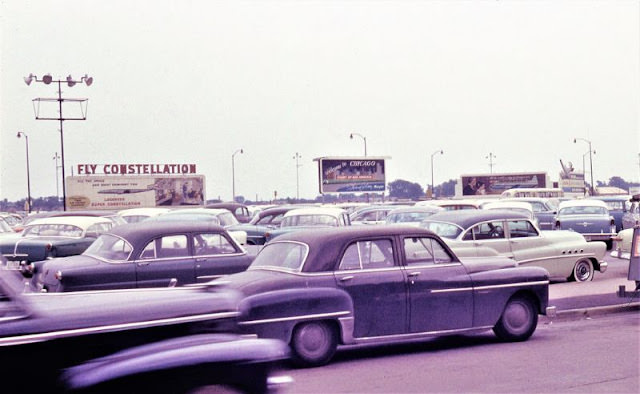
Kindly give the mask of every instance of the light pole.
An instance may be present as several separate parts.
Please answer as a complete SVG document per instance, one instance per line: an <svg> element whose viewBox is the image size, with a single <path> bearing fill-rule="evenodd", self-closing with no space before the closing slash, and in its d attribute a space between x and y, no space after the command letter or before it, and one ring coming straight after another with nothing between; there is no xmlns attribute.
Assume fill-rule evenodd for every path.
<svg viewBox="0 0 640 394"><path fill-rule="evenodd" d="M363 139L364 143L364 156L367 156L367 142L366 137L358 133L351 133L350 135L350 139L353 139L355 135Z"/></svg>
<svg viewBox="0 0 640 394"><path fill-rule="evenodd" d="M582 156L582 161L583 167L582 165L583 171L583 177L586 173L585 164L585 157L586 155L591 153L591 151L587 151L589 152L585 152ZM583 188L583 195L586 196L586 188ZM593 150L593 154L596 154L595 150L594 152Z"/></svg>
<svg viewBox="0 0 640 394"><path fill-rule="evenodd" d="M293 157L296 161L296 202L300 201L299 200L299 167L302 165L300 164L299 163L299 159L303 157L301 156L297 151Z"/></svg>
<svg viewBox="0 0 640 394"><path fill-rule="evenodd" d="M239 153L243 155L243 149L237 149L232 155L232 188L233 200L231 201L235 202L236 200L235 187L235 155Z"/></svg>
<svg viewBox="0 0 640 394"><path fill-rule="evenodd" d="M29 154L28 137L26 133L22 132L18 132L17 134L17 138L21 138L21 136L24 136L25 140L26 148L26 157L27 179L27 190L28 194L27 195L27 213L31 213L31 203L30 180L30 175L29 158Z"/></svg>
<svg viewBox="0 0 640 394"><path fill-rule="evenodd" d="M64 136L63 131L63 121L68 120L86 120L86 104L89 99L83 98L78 99L70 98L62 99L61 85L65 81L70 88L79 83L83 83L87 86L91 86L93 82L93 78L85 74L80 80L76 80L69 74L65 80L54 80L50 73L39 79L33 73L23 79L28 86L34 81L41 82L48 85L54 82L58 84L58 98L39 98L33 99L34 111L37 120L56 120L60 122L61 163L63 183L63 210L66 210L66 197L65 174ZM40 102L58 102L58 118L44 117L39 117ZM65 118L63 115L63 102L75 102L80 104L81 112L81 117L69 117Z"/></svg>
<svg viewBox="0 0 640 394"><path fill-rule="evenodd" d="M59 202L59 185L58 170L59 168L58 161L60 158L60 154L59 156L58 152L55 152L53 159L54 161L55 159L55 164L56 184L56 196L58 200L58 204Z"/></svg>
<svg viewBox="0 0 640 394"><path fill-rule="evenodd" d="M432 198L436 199L435 198L434 181L434 171L433 160L435 155L439 153L442 154L443 154L443 150L439 150L434 152L431 154L431 184Z"/></svg>
<svg viewBox="0 0 640 394"><path fill-rule="evenodd" d="M593 151L591 141L587 140L583 138L574 138L574 143L577 143L578 140L585 142L589 145L589 149L590 169L590 177L591 181L590 188L590 195L593 196L594 194L593 172L592 160L592 156L591 152Z"/></svg>
<svg viewBox="0 0 640 394"><path fill-rule="evenodd" d="M488 156L484 157L490 160L489 161L490 173L494 172L493 171L493 165L494 167L493 159L497 157L492 153L490 152Z"/></svg>

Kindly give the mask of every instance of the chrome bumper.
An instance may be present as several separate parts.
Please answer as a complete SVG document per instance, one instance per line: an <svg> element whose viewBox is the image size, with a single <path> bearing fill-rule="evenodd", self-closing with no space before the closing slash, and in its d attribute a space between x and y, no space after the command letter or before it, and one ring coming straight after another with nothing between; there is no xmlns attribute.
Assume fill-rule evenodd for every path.
<svg viewBox="0 0 640 394"><path fill-rule="evenodd" d="M600 262L599 263L599 269L598 269L600 273L605 273L608 267L608 263L603 261L602 261Z"/></svg>
<svg viewBox="0 0 640 394"><path fill-rule="evenodd" d="M545 316L549 317L550 318L555 318L557 315L557 308L554 306L550 306L545 309Z"/></svg>

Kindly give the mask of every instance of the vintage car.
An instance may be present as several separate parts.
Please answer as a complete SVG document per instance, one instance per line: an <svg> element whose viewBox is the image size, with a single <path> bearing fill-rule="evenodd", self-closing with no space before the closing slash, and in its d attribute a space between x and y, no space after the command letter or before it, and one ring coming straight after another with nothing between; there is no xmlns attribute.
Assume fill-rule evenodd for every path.
<svg viewBox="0 0 640 394"><path fill-rule="evenodd" d="M231 333L237 332L239 295L210 288L139 289L59 294L43 294L23 293L23 279L18 272L0 269L0 357L2 361L0 390L4 393L111 392L190 392L199 387L211 385L227 385L246 392L264 392L268 389L270 370L288 355L287 345L271 340L243 338Z"/></svg>
<svg viewBox="0 0 640 394"><path fill-rule="evenodd" d="M537 219L539 229L544 230L553 230L555 226L554 219L557 213L557 207L560 202L555 199L536 197L514 197L512 198L502 198L498 201L522 201L531 204L534 214Z"/></svg>
<svg viewBox="0 0 640 394"><path fill-rule="evenodd" d="M557 215L554 220L556 230L569 230L577 232L583 235L587 241L605 241L608 250L612 248L612 239L616 234L616 226L614 218L610 214L606 203L600 200L584 199L578 200L570 200L560 202Z"/></svg>
<svg viewBox="0 0 640 394"><path fill-rule="evenodd" d="M150 207L146 208L133 208L122 210L116 213L121 217L128 223L136 223L147 219L159 215L169 212L172 209L163 207Z"/></svg>
<svg viewBox="0 0 640 394"><path fill-rule="evenodd" d="M107 218L82 216L62 216L37 219L27 224L22 232L13 237L0 238L0 252L8 259L8 267L14 269L22 269L32 262L58 257L77 255L85 251L96 239L101 234L113 228L113 222Z"/></svg>
<svg viewBox="0 0 640 394"><path fill-rule="evenodd" d="M622 230L613 238L614 242L614 245L611 252L611 256L623 259L630 259L634 229L635 228L628 228L623 230Z"/></svg>
<svg viewBox="0 0 640 394"><path fill-rule="evenodd" d="M147 221L159 221L163 222L168 221L206 221L224 227L236 240L241 245L246 245L247 241L247 234L245 231L232 229L239 224L236 218L229 210L221 208L179 208L166 213L149 218Z"/></svg>
<svg viewBox="0 0 640 394"><path fill-rule="evenodd" d="M15 232L11 226L9 224L4 218L0 217L0 237L7 235L14 234L15 234Z"/></svg>
<svg viewBox="0 0 640 394"><path fill-rule="evenodd" d="M471 199L446 199L442 200L430 200L420 201L416 202L415 206L436 206L444 208L446 210L457 210L480 209L482 202Z"/></svg>
<svg viewBox="0 0 640 394"><path fill-rule="evenodd" d="M622 228L625 229L632 228L636 226L640 225L640 194L636 194L631 197L628 202L628 208L622 217Z"/></svg>
<svg viewBox="0 0 640 394"><path fill-rule="evenodd" d="M622 230L625 228L623 224L623 218L629 211L631 207L631 201L630 203L631 195L615 195L613 196L594 196L590 199L600 200L605 202L609 211L610 215L614 218L616 227L616 233Z"/></svg>
<svg viewBox="0 0 640 394"><path fill-rule="evenodd" d="M221 209L225 209L231 212L236 219L239 223L248 223L251 219L251 215L248 208L245 204L234 202L221 202L219 203L215 203L207 204L205 208Z"/></svg>
<svg viewBox="0 0 640 394"><path fill-rule="evenodd" d="M328 363L339 345L370 344L411 340L437 335L457 334L493 330L502 339L519 341L528 339L536 329L538 314L548 312L548 272L541 267L519 267L511 260L500 256L462 260L433 232L417 227L402 225L384 226L347 226L298 231L282 235L266 244L247 271L214 281L209 284L239 290L244 295L239 307L243 313L239 323L244 333L283 340L291 346L293 361L305 367Z"/></svg>
<svg viewBox="0 0 640 394"><path fill-rule="evenodd" d="M435 213L445 211L444 208L435 206L411 206L409 207L402 207L392 210L387 216L385 220L385 224L403 224L417 226L424 220Z"/></svg>
<svg viewBox="0 0 640 394"><path fill-rule="evenodd" d="M501 210L479 210L460 212L443 212L430 217L420 225L433 231L442 237L459 256L484 256L499 255L511 258L520 266L539 266L545 268L553 280L573 280L581 282L592 280L594 275L594 269L604 273L608 265L603 259L607 248L603 242L588 243L581 234L570 231L540 231L526 214Z"/></svg>
<svg viewBox="0 0 640 394"><path fill-rule="evenodd" d="M265 235L267 242L283 234L308 229L317 229L325 227L335 227L350 226L351 224L348 213L344 209L328 207L311 207L292 210L285 213L279 228L268 231Z"/></svg>
<svg viewBox="0 0 640 394"><path fill-rule="evenodd" d="M230 226L226 229L230 231L244 231L247 235L246 243L249 245L263 245L266 241L266 233L279 227L285 213L294 209L309 207L305 205L284 205L267 208L256 213L249 223L242 223Z"/></svg>
<svg viewBox="0 0 640 394"><path fill-rule="evenodd" d="M496 209L507 210L524 214L539 228L538 222L532 206L530 203L522 201L508 201L501 200L497 201L493 201L486 203L482 205L482 209L488 210L492 209Z"/></svg>
<svg viewBox="0 0 640 394"><path fill-rule="evenodd" d="M55 259L35 263L33 279L31 285L33 291L59 292L124 288L181 286L206 281L245 270L253 259L223 227L204 221L147 221L115 227L111 232L101 235L82 255Z"/></svg>
<svg viewBox="0 0 640 394"><path fill-rule="evenodd" d="M389 205L375 205L361 208L355 211L350 214L350 220L352 225L362 225L381 224L385 224L385 221L388 214L395 209L400 208L399 206Z"/></svg>

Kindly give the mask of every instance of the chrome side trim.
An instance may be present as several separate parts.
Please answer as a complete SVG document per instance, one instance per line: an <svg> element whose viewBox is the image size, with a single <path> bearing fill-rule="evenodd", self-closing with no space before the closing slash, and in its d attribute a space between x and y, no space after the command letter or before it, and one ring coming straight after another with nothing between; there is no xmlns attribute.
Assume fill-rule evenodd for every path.
<svg viewBox="0 0 640 394"><path fill-rule="evenodd" d="M550 281L546 281L528 282L522 282L506 284L496 285L492 285L473 287L458 288L442 289L431 290L431 293L446 293L450 292L473 291L473 290L478 291L496 289L505 288L526 286L539 285L548 285Z"/></svg>
<svg viewBox="0 0 640 394"><path fill-rule="evenodd" d="M492 329L493 326L480 326L482 327L477 327L458 329L440 330L424 332L403 334L399 334L375 337L361 337L353 339L355 344L381 343L389 341L407 340L423 338L434 336L462 333L480 332Z"/></svg>
<svg viewBox="0 0 640 394"><path fill-rule="evenodd" d="M133 329L145 328L155 326L177 324L202 321L213 319L220 319L236 317L241 313L235 312L225 312L163 319L118 324L102 326L72 329L34 334L21 335L12 337L0 338L0 346L7 346L31 343L89 334L95 334Z"/></svg>
<svg viewBox="0 0 640 394"><path fill-rule="evenodd" d="M240 322L237 324L242 325L249 325L264 324L269 323L290 321L301 320L308 320L326 318L332 318L349 315L352 312L346 311L318 314L305 315L286 317L257 320Z"/></svg>

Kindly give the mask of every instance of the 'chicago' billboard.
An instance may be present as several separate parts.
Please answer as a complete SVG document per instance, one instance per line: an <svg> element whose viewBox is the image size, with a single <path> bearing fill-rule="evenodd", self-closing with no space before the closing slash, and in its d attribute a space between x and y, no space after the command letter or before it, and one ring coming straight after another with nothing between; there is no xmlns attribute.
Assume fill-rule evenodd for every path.
<svg viewBox="0 0 640 394"><path fill-rule="evenodd" d="M514 173L492 174L466 175L462 175L462 195L466 196L473 195L493 195L500 194L506 190L516 188L547 188L547 174L543 172L537 172L535 173Z"/></svg>
<svg viewBox="0 0 640 394"><path fill-rule="evenodd" d="M205 180L203 175L167 175L163 176L72 176L66 178L66 210L91 210L95 209L118 210L132 208L164 206L204 205L205 197L204 193Z"/></svg>
<svg viewBox="0 0 640 394"><path fill-rule="evenodd" d="M320 193L345 193L378 192L383 193L386 187L385 178L385 158L377 157L326 157L313 159L319 163L319 184Z"/></svg>

